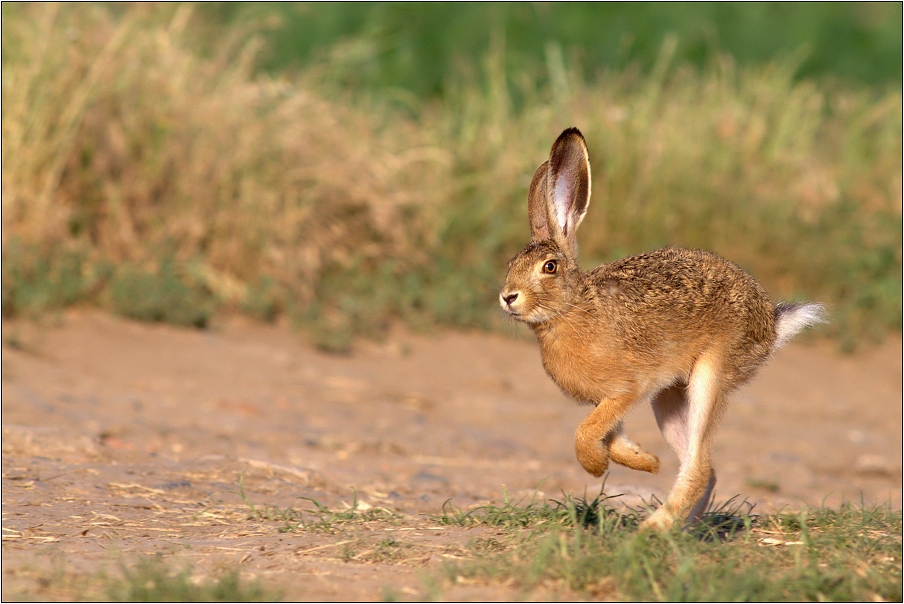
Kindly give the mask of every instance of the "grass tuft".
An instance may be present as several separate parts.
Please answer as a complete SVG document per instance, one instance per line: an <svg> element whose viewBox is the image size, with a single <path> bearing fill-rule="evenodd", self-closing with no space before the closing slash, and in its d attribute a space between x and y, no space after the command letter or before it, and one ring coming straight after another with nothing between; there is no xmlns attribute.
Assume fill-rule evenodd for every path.
<svg viewBox="0 0 904 604"><path fill-rule="evenodd" d="M280 532L315 531L335 534L347 526L371 522L396 520L399 516L390 510L371 506L357 500L357 492L353 489L352 503L344 510L331 510L315 499L307 497L298 497L298 499L309 502L314 508L298 509L292 507L282 508L268 504L262 507L256 506L245 493L243 485L244 474L239 479L239 495L249 508L253 518L265 521L273 521L283 523Z"/></svg>
<svg viewBox="0 0 904 604"><path fill-rule="evenodd" d="M627 521L604 505L604 498L598 497L592 503L582 499L538 507L534 502L518 511L508 503L480 514L443 516L467 522L483 521L510 529L508 540L471 541L471 560L446 564L441 576L449 582L473 581L514 584L527 593L539 587L570 590L590 597L655 601L750 601L901 600L901 513L886 506L870 508L846 504L836 510L820 508L801 512L752 517L749 503L732 500L708 512L699 526L659 535L635 530L639 512L629 511ZM512 518L507 522L500 519L505 513ZM558 521L548 521L551 513Z"/></svg>
<svg viewBox="0 0 904 604"><path fill-rule="evenodd" d="M204 328L210 320L218 301L213 293L202 284L187 275L178 273L172 261L164 260L156 270L145 270L125 264L115 275L110 284L110 295L113 308L120 314L138 320Z"/></svg>
<svg viewBox="0 0 904 604"><path fill-rule="evenodd" d="M245 580L238 569L224 569L209 577L199 573L187 561L177 561L159 554L140 556L121 561L117 571L111 572L105 569L87 573L67 569L66 559L61 551L51 553L50 569L36 573L36 584L32 590L12 594L13 600L62 601L164 602L251 602L280 600L282 596L278 591L265 587L259 579Z"/></svg>
<svg viewBox="0 0 904 604"><path fill-rule="evenodd" d="M191 570L188 566L176 569L166 563L160 555L146 557L133 566L123 568L123 578L110 581L106 587L107 595L110 601L126 602L248 602L271 601L281 599L279 595L263 587L259 581L243 583L237 571L229 571L214 579L202 580L193 579Z"/></svg>
<svg viewBox="0 0 904 604"><path fill-rule="evenodd" d="M504 489L502 505L489 504L478 506L466 512L456 509L449 499L442 505L442 514L437 520L442 524L462 526L488 526L509 529L532 528L544 525L554 525L566 527L594 527L598 530L636 528L645 515L644 511L613 505L620 495L605 495L603 483L599 494L592 500L588 501L586 496L577 498L569 494L563 493L563 501L552 500L536 501L536 492L525 506L526 495L517 501L511 501Z"/></svg>

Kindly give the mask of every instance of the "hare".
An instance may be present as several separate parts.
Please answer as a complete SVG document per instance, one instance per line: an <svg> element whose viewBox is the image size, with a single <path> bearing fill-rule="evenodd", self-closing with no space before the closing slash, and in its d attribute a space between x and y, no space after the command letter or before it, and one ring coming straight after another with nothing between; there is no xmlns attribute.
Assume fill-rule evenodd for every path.
<svg viewBox="0 0 904 604"><path fill-rule="evenodd" d="M806 326L825 320L822 305L813 303L773 303L762 286L738 266L710 252L667 248L618 260L584 273L577 265L576 231L588 209L591 189L590 168L585 140L577 128L569 128L556 139L548 160L535 171L527 200L532 241L509 262L505 286L500 293L500 303L507 316L527 324L538 337L544 370L567 395L595 407L576 430L575 447L578 461L592 476L602 476L610 460L630 468L657 473L659 460L623 435L622 417L638 402L651 402L658 427L681 461L678 477L664 503L641 527L667 530L677 523L697 521L708 505L715 482L711 452L714 431L724 411L728 393L750 379L775 350Z"/></svg>

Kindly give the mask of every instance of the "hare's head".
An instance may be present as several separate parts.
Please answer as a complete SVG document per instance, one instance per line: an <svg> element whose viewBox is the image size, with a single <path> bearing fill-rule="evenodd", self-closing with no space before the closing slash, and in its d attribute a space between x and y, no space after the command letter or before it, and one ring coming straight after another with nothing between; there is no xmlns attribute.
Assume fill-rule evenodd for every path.
<svg viewBox="0 0 904 604"><path fill-rule="evenodd" d="M588 208L590 193L590 169L586 144L579 130L571 128L562 133L553 145L548 161L540 166L533 177L528 196L531 242L510 261L505 285L500 294L500 303L504 311L515 319L529 323L540 323L558 316L570 306L576 288L580 286L581 276L576 259L577 250L576 231Z"/></svg>

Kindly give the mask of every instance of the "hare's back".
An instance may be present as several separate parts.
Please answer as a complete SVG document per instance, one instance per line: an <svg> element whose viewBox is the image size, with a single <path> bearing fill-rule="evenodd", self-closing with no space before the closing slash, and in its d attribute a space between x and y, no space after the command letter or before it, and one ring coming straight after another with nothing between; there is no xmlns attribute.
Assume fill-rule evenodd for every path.
<svg viewBox="0 0 904 604"><path fill-rule="evenodd" d="M725 339L740 345L768 349L775 337L774 307L766 291L745 271L731 262L713 253L679 248L665 248L652 252L624 258L602 266L591 273L591 279L603 304L609 308L614 320L624 319L626 325L639 325L649 338L664 337L673 342L679 335Z"/></svg>

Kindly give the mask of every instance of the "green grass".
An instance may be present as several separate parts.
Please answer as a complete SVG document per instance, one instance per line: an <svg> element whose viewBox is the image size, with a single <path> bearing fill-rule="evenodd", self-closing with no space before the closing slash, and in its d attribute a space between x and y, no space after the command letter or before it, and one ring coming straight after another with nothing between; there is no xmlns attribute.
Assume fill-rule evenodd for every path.
<svg viewBox="0 0 904 604"><path fill-rule="evenodd" d="M4 317L27 315L58 309L90 297L96 286L103 281L96 272L102 272L105 267L92 265L83 250L67 249L63 246L52 248L42 253L27 248L15 237L11 237L3 248L2 267L2 311Z"/></svg>
<svg viewBox="0 0 904 604"><path fill-rule="evenodd" d="M110 296L113 309L120 314L137 320L168 323L201 328L206 326L217 305L217 300L213 293L196 280L191 279L190 275L180 274L170 260L164 259L155 270L144 270L126 265L119 270L110 284ZM179 268L191 268L190 264Z"/></svg>
<svg viewBox="0 0 904 604"><path fill-rule="evenodd" d="M873 508L845 505L836 510L821 508L803 512L754 516L740 504L710 511L696 529L663 534L637 533L635 526L644 512L616 510L599 497L596 501L568 500L564 503L491 506L456 520L509 528L506 536L472 542L470 560L446 564L440 575L449 584L464 581L516 585L527 598L532 591L541 588L607 599L654 601L847 601L851 600L900 601L902 595L901 512L882 506Z"/></svg>
<svg viewBox="0 0 904 604"><path fill-rule="evenodd" d="M354 526L362 523L395 521L399 516L388 509L361 505L359 504L356 490L352 488L352 502L343 510L331 510L313 498L305 497L297 498L309 504L306 508L282 507L265 504L261 506L255 505L245 493L242 476L239 481L239 495L251 511L251 518L269 522L277 522L281 524L280 532L314 531L335 534L350 526Z"/></svg>
<svg viewBox="0 0 904 604"><path fill-rule="evenodd" d="M192 579L192 570L186 566L177 569L158 556L151 556L143 559L132 566L123 568L123 578L109 580L105 588L106 596L110 601L123 602L247 602L273 601L281 599L279 594L262 586L259 581L243 582L238 571L228 571L215 578L198 581Z"/></svg>
<svg viewBox="0 0 904 604"><path fill-rule="evenodd" d="M433 600L463 584L501 587L519 598L586 599L650 601L900 601L902 597L902 512L887 505L873 506L843 504L838 509L812 508L803 511L756 515L748 503L730 501L706 513L699 526L663 534L638 532L637 525L648 513L647 507L631 509L602 493L594 499L564 495L561 501L508 501L480 506L466 513L445 504L439 516L427 520L463 530L482 529L462 547L453 545L454 560L435 559L435 546L401 540L398 533L380 532L386 519L354 511L331 511L316 503L311 512L326 522L296 523L292 530L343 533L323 554L329 559L359 564L402 565L434 559L422 576L424 594ZM38 578L38 596L85 600L130 601L259 601L280 599L281 595L262 586L260 580L246 581L233 569L208 577L199 576L192 568L154 554L123 564L120 573L73 577L59 559L50 573ZM249 521L285 521L283 516L252 505ZM400 596L388 586L383 595L388 601Z"/></svg>
<svg viewBox="0 0 904 604"><path fill-rule="evenodd" d="M540 62L513 66L510 48L498 36L470 61L471 68L444 78L441 97L420 98L347 85L328 61L270 75L260 75L261 40L238 23L223 29L206 9L185 5L27 5L3 6L3 178L2 303L4 316L31 315L81 303L95 304L133 318L203 327L219 312L242 312L266 320L286 315L325 350L346 351L357 337L379 338L398 320L418 329L437 325L503 328L496 301L507 261L527 242L526 191L532 174L563 127L579 125L588 140L593 171L593 205L579 233L583 267L667 245L705 248L724 255L752 273L775 298L819 300L829 307L831 324L821 330L848 349L902 328L901 95L899 88L801 76L801 59L790 55L745 63L719 52L692 68L675 36L658 40L647 69L619 66L589 74L567 53L549 51ZM819 6L816 12L867 10Z"/></svg>
<svg viewBox="0 0 904 604"><path fill-rule="evenodd" d="M701 67L721 53L731 54L742 64L764 62L777 55L803 51L805 58L799 70L801 77L830 76L872 83L901 80L901 5L892 4L818 3L696 3L504 4L500 3L408 4L319 4L291 5L216 4L202 9L211 21L225 27L245 25L252 18L275 21L263 33L268 49L261 66L276 73L326 59L344 85L377 90L402 89L414 95L443 94L452 78L466 66L478 64L497 38L504 38L512 75L532 64L542 63L557 54L580 58L585 74L592 75L603 69L623 69L632 65L649 72L664 39L671 33L679 38L678 59Z"/></svg>
<svg viewBox="0 0 904 604"><path fill-rule="evenodd" d="M602 491L592 499L563 494L560 500L525 498L481 505L465 511L447 502L431 521L458 530L482 529L462 548L456 545L454 560L433 565L423 578L425 593L435 599L456 585L473 584L513 588L522 598L550 597L656 601L899 601L902 596L902 512L887 505L872 506L844 504L837 508L811 508L798 512L755 514L750 502L733 499L710 508L697 525L663 534L638 531L638 527L658 501L631 509ZM402 564L426 558L422 545L398 539L398 533L381 532L387 521L405 523L413 519L374 508L359 511L357 504L339 512L307 498L312 507L302 509L255 506L239 488L251 512L251 520L283 523L283 530L325 532L341 539L330 547L330 557L352 563Z"/></svg>
<svg viewBox="0 0 904 604"><path fill-rule="evenodd" d="M263 586L260 580L245 580L238 569L222 569L211 576L200 574L187 562L174 560L157 554L132 557L119 563L117 571L102 570L88 574L74 573L67 569L66 560L61 552L52 553L50 569L36 574L36 585L29 591L12 594L14 599L41 601L185 602L251 602L280 600L282 596L279 592Z"/></svg>

